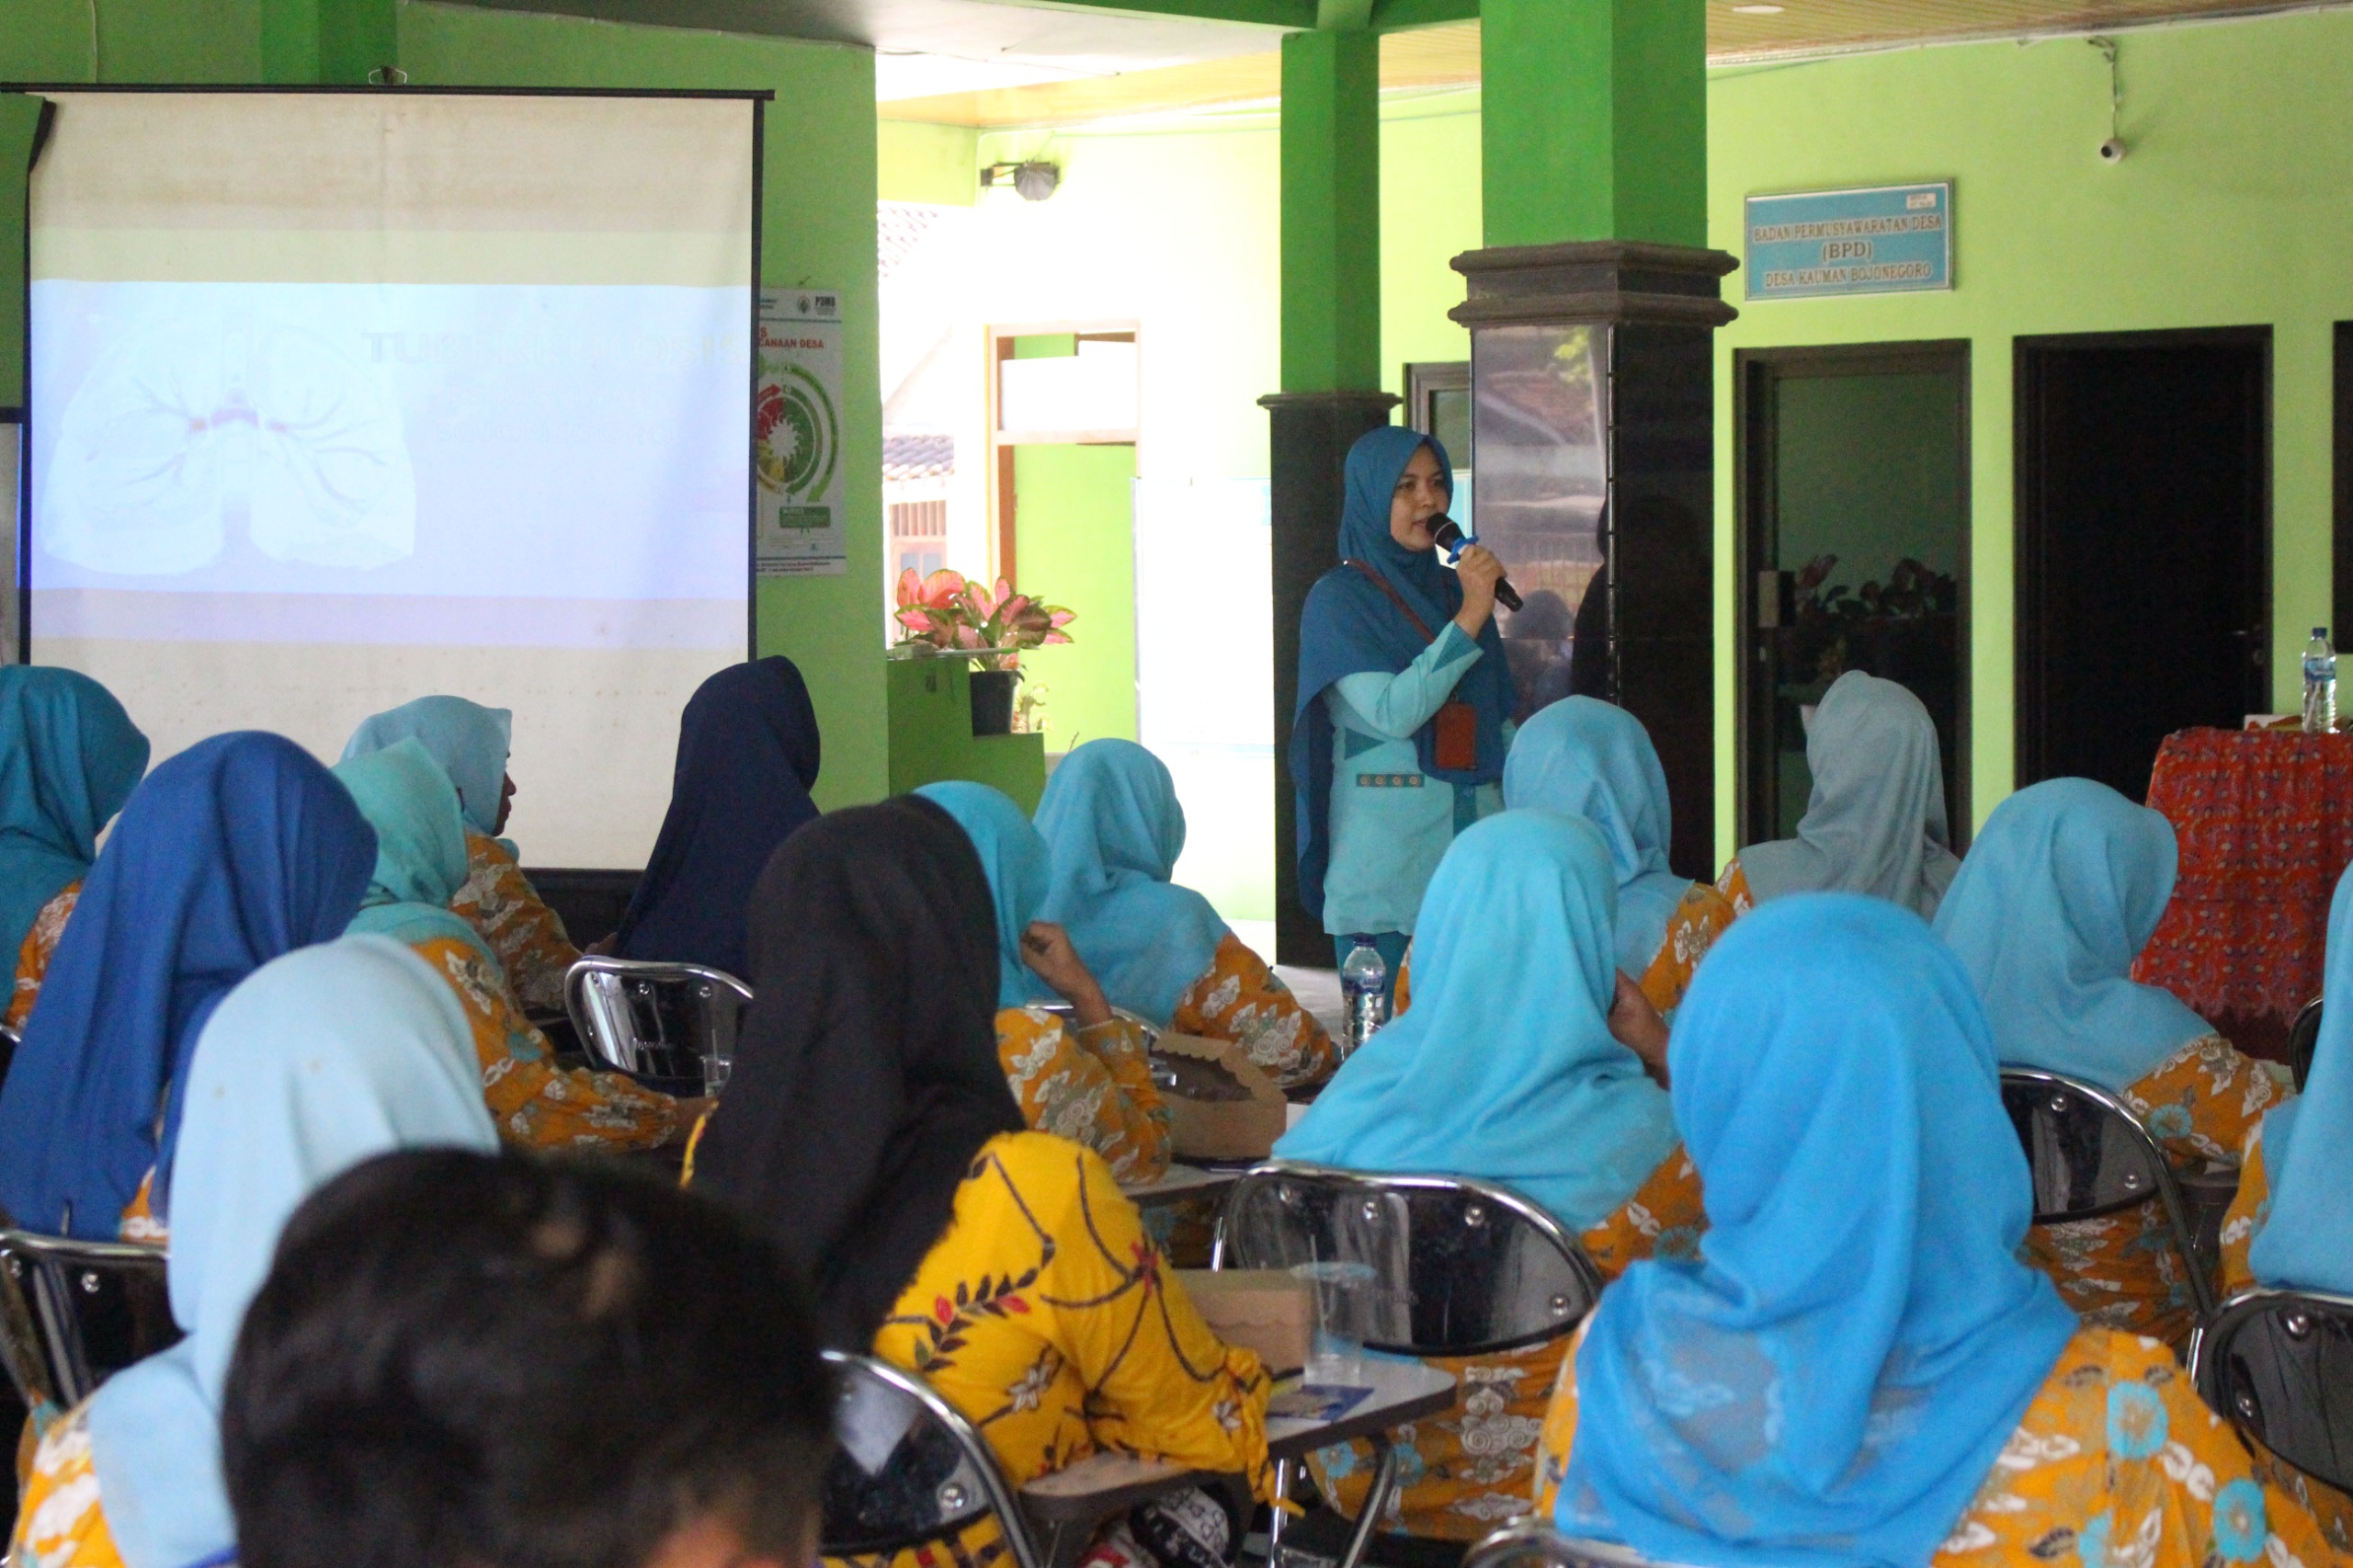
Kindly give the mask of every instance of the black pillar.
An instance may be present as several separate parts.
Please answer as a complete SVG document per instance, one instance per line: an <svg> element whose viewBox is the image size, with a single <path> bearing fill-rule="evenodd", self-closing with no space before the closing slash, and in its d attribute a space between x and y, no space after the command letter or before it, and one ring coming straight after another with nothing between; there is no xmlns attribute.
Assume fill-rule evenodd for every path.
<svg viewBox="0 0 2353 1568"><path fill-rule="evenodd" d="M1345 492L1344 472L1346 454L1359 436L1389 423L1389 412L1402 400L1385 392L1273 393L1258 400L1270 415L1275 781L1277 962L1330 968L1334 962L1332 940L1299 902L1294 786L1289 766L1292 712L1297 701L1300 620L1305 597L1316 579L1337 563L1337 535Z"/></svg>

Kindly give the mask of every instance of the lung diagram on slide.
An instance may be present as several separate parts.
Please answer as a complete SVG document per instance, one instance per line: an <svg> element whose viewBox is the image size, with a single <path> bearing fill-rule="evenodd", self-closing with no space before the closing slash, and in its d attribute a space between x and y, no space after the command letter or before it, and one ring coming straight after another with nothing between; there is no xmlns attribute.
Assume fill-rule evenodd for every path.
<svg viewBox="0 0 2353 1568"><path fill-rule="evenodd" d="M367 569L406 558L415 550L415 483L399 407L388 388L329 339L304 327L226 314L152 329L124 340L102 355L64 411L42 494L46 552L87 570L149 576L184 574L206 566L240 535L272 561Z"/></svg>

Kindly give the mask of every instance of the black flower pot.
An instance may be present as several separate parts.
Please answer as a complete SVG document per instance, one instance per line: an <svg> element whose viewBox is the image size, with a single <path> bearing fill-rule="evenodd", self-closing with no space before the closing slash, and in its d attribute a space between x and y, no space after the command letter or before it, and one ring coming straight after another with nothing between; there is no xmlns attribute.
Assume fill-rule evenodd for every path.
<svg viewBox="0 0 2353 1568"><path fill-rule="evenodd" d="M971 674L970 699L972 733L976 737L1010 734L1016 693L1020 677L1018 670L975 670Z"/></svg>

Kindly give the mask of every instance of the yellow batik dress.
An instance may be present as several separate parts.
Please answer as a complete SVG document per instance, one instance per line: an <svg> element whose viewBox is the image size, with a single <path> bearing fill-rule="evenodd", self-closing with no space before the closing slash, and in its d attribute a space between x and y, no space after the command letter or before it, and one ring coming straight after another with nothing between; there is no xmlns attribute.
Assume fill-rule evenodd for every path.
<svg viewBox="0 0 2353 1568"><path fill-rule="evenodd" d="M9 1560L13 1568L125 1568L107 1519L89 1444L86 1401L61 1421L52 1424L35 1449L20 1498Z"/></svg>
<svg viewBox="0 0 2353 1568"><path fill-rule="evenodd" d="M2236 1434L2200 1403L2169 1348L2151 1338L2087 1326L2070 1339L1979 1490L1931 1561L1935 1568L2211 1568L2258 1562L2269 1568L2314 1568L2337 1561L2310 1513L2292 1497L2261 1484ZM1536 1512L1550 1519L1578 1423L1574 1357L1566 1363L1546 1422Z"/></svg>
<svg viewBox="0 0 2353 1568"><path fill-rule="evenodd" d="M2196 1321L2191 1286L2161 1201L2154 1197L2134 1207L2089 1220L2030 1228L2024 1256L2053 1279L2066 1303L2087 1322L2184 1345ZM2177 1170L2211 1163L2230 1164L2265 1112L2293 1094L2292 1076L2286 1067L2244 1056L2217 1034L2188 1042L2119 1095L2142 1120Z"/></svg>
<svg viewBox="0 0 2353 1568"><path fill-rule="evenodd" d="M1382 1528L1423 1537L1472 1541L1526 1511L1544 1415L1567 1347L1567 1336L1493 1357L1432 1358L1427 1364L1456 1375L1460 1397L1452 1412L1397 1429L1400 1484ZM1679 1143L1620 1210L1577 1236L1607 1283L1631 1263L1648 1256L1692 1257L1706 1224L1699 1174ZM1370 1480L1373 1453L1367 1444L1324 1448L1309 1460L1320 1492L1350 1518L1358 1517Z"/></svg>
<svg viewBox="0 0 2353 1568"><path fill-rule="evenodd" d="M20 946L13 992L4 1017L6 1026L21 1034L68 920L78 901L82 881L77 879L54 894L36 915Z"/></svg>
<svg viewBox="0 0 2353 1568"><path fill-rule="evenodd" d="M1172 1032L1233 1042L1279 1085L1288 1089L1320 1083L1338 1066L1338 1053L1327 1032L1259 956L1229 930L1221 940L1211 967L1180 996L1171 1021Z"/></svg>
<svg viewBox="0 0 2353 1568"><path fill-rule="evenodd" d="M2238 1188L2222 1231L2222 1295L2227 1296L2256 1285L2248 1255L2269 1217L2271 1199L2262 1146L2262 1128L2259 1122L2249 1133L2243 1152ZM2290 1494L2313 1511L2326 1539L2340 1551L2353 1557L2353 1498L2257 1448L2257 1468L2268 1483Z"/></svg>
<svg viewBox="0 0 2353 1568"><path fill-rule="evenodd" d="M1270 1486L1264 1421L1270 1383L1255 1353L1224 1345L1205 1324L1144 1233L1139 1215L1098 1155L1059 1138L1030 1132L997 1135L983 1145L957 1193L951 1220L874 1339L876 1356L916 1373L978 1427L1015 1487L1102 1451L1159 1458L1211 1472L1245 1475L1262 1499ZM1006 1559L1001 1532L991 1518L956 1538L901 1553L893 1568L986 1568ZM880 1558L852 1560L865 1568L882 1568Z"/></svg>
<svg viewBox="0 0 2353 1568"><path fill-rule="evenodd" d="M466 1013L482 1070L485 1102L504 1141L538 1149L598 1149L614 1152L654 1148L668 1140L676 1129L676 1102L619 1074L558 1069L544 1036L523 1017L494 963L465 940L455 937L432 937L407 943L449 985Z"/></svg>
<svg viewBox="0 0 2353 1568"><path fill-rule="evenodd" d="M1101 1156L1120 1183L1150 1183L1165 1175L1171 1157L1170 1112L1154 1082L1143 1032L1129 1019L1120 1017L1082 1028L1065 1016L1031 1006L1001 1009L995 1019L1000 1062L1029 1126L1083 1145Z"/></svg>
<svg viewBox="0 0 2353 1568"><path fill-rule="evenodd" d="M540 898L513 856L498 839L467 829L468 877L449 906L476 930L499 961L515 997L528 1010L540 1013L563 1012L564 976L582 954L570 939L561 918Z"/></svg>

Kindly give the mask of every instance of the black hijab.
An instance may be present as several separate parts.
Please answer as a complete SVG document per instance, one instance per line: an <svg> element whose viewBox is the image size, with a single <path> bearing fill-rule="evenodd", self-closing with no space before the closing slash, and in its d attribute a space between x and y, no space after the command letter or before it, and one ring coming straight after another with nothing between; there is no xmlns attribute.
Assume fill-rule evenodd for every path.
<svg viewBox="0 0 2353 1568"><path fill-rule="evenodd" d="M755 992L727 1088L699 1150L695 1182L756 1222L783 1246L810 1283L828 1345L862 1351L950 1219L955 1191L987 1139L1026 1125L999 1062L995 1026L998 986L995 927L989 886L970 840L944 811L921 799L904 797L829 813L783 844L760 876L750 904L749 938Z"/></svg>
<svg viewBox="0 0 2353 1568"><path fill-rule="evenodd" d="M820 739L813 708L801 675L790 659L776 655L722 669L701 684L683 711L671 803L652 856L619 928L615 952L624 958L700 963L740 976L746 972L745 916L753 883L779 843L819 814L809 794L819 774Z"/></svg>

